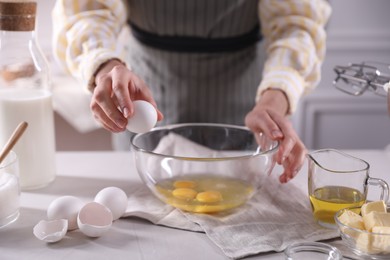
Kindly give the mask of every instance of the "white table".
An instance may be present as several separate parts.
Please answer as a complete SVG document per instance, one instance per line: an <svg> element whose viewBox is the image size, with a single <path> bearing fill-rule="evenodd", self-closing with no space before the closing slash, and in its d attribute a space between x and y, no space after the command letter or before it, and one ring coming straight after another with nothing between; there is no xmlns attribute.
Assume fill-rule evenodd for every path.
<svg viewBox="0 0 390 260"><path fill-rule="evenodd" d="M63 195L71 195L79 197L86 202L91 201L98 191L107 186L116 186L131 194L132 186L139 185L140 181L130 154L125 152L59 152L57 156L57 178L52 184L45 188L32 191L23 191L21 199L21 215L17 221L0 230L0 259L4 260L13 259L37 259L41 260L52 259L129 259L134 260L167 259L171 260L180 259L209 259L213 260L228 259L204 234L154 225L142 219L130 218L120 219L114 222L112 228L100 238L94 239L88 238L78 231L68 232L67 237L58 243L52 244L47 244L35 238L32 232L33 226L41 220L46 218L46 210L51 201ZM347 152L366 160L371 164L371 176L383 178L390 183L390 155L383 151L375 150L357 150ZM298 176L293 180L302 190L307 191L307 168L305 164ZM284 254L271 252L247 258L251 259L284 259ZM278 174L281 170L277 166L272 174ZM376 194L369 194L369 196L379 196Z"/></svg>

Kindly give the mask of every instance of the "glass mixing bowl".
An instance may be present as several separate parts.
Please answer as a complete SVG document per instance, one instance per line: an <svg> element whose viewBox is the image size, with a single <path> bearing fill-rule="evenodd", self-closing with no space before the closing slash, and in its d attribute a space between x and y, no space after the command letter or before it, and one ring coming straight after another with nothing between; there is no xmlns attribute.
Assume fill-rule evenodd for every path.
<svg viewBox="0 0 390 260"><path fill-rule="evenodd" d="M135 157L136 168L142 180L157 197L166 203L189 212L207 213L223 211L234 208L241 205L251 198L263 183L265 178L272 170L275 164L275 156L279 142L268 139L264 134L254 134L248 129L244 127L231 125L203 123L193 123L191 124L180 124L154 128L152 131L135 135L131 141L131 148Z"/></svg>

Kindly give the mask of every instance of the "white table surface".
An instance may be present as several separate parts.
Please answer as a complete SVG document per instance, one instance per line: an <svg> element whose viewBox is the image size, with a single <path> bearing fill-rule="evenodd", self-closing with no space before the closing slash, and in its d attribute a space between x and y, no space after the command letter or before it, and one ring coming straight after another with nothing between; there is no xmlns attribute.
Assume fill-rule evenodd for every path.
<svg viewBox="0 0 390 260"><path fill-rule="evenodd" d="M114 222L112 228L100 238L88 238L77 230L68 233L64 239L57 243L47 244L35 238L32 232L33 226L41 220L46 218L46 210L51 201L63 195L71 195L79 197L86 202L91 201L99 190L109 186L116 186L123 189L130 197L132 188L141 182L136 171L130 153L122 152L58 152L57 157L57 176L55 181L46 188L30 191L23 191L21 198L21 214L18 220L0 230L0 260L17 259L37 259L41 260L50 259L129 259L133 260L166 259L172 260L177 259L210 259L214 260L229 259L202 233L192 232L154 225L142 219L132 218L120 219ZM390 184L390 155L384 151L374 150L351 150L346 152L364 159L371 164L371 176L382 178ZM294 181L303 190L307 192L307 168L306 163ZM250 257L245 259L284 259L283 253L272 252ZM272 174L279 174L281 169L276 166ZM369 197L378 198L376 192L369 192Z"/></svg>

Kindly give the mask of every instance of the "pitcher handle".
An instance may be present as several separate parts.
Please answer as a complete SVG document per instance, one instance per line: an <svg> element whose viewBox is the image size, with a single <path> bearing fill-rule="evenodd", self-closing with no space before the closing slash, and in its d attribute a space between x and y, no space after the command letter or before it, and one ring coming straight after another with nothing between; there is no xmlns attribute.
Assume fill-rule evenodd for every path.
<svg viewBox="0 0 390 260"><path fill-rule="evenodd" d="M380 186L382 191L381 193L380 200L382 200L387 204L389 197L389 186L386 181L383 180L378 178L369 177L367 183L370 185L376 186Z"/></svg>

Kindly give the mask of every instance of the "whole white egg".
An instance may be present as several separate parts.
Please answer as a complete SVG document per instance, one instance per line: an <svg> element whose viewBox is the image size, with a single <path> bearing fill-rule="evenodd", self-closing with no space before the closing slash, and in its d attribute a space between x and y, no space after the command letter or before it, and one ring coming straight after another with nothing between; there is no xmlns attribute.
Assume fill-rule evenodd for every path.
<svg viewBox="0 0 390 260"><path fill-rule="evenodd" d="M133 101L134 109L134 113L132 117L128 118L128 121L127 128L130 132L137 133L143 133L148 131L153 128L156 124L157 120L157 112L153 105L146 101L142 100L135 100L137 101Z"/></svg>
<svg viewBox="0 0 390 260"><path fill-rule="evenodd" d="M107 187L98 192L94 199L94 201L99 203L105 206L111 210L113 216L113 220L116 220L120 218L125 212L127 208L127 204L128 200L127 194L121 189L117 187Z"/></svg>
<svg viewBox="0 0 390 260"><path fill-rule="evenodd" d="M64 219L68 220L68 230L72 230L77 229L77 217L80 210L84 204L79 198L72 196L62 196L52 201L49 205L47 212L47 216L49 220L55 220Z"/></svg>

